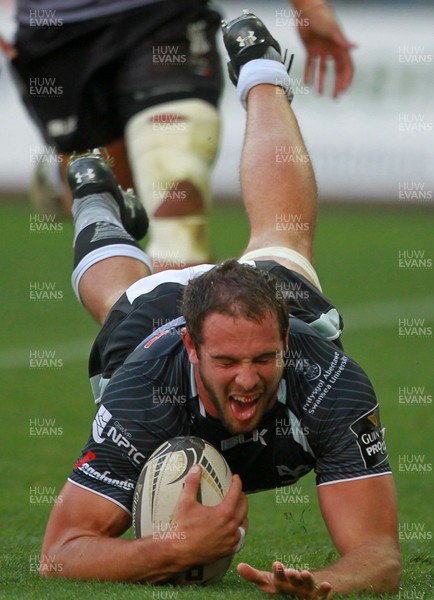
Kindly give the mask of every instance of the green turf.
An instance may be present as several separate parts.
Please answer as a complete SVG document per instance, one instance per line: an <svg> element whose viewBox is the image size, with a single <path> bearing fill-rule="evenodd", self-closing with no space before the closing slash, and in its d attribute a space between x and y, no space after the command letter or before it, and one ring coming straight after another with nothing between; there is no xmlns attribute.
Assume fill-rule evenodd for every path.
<svg viewBox="0 0 434 600"><path fill-rule="evenodd" d="M4 318L0 334L0 368L2 399L2 433L0 513L3 517L0 532L0 598L26 599L174 598L178 600L260 598L264 595L239 579L233 566L241 559L265 569L278 554L291 563L315 568L336 557L318 510L313 479L311 475L301 480L299 494L305 501L298 505L278 504L275 491L250 496L250 529L247 544L221 584L209 589L143 586L41 579L34 571L49 510L85 440L94 410L86 375L87 351L97 328L76 301L70 289L72 227L64 222L57 232L31 232L28 208L23 204L1 206L2 234L0 241L2 260L1 304ZM433 268L398 269L398 251L425 250L425 257L434 259L432 213L411 209L360 208L356 207L326 207L321 210L317 234L316 261L324 289L347 318L347 330L344 337L347 352L356 358L371 376L380 399L387 440L398 487L404 563L402 589L396 599L434 598L432 583L432 465L434 458L432 437L434 381L433 368L433 335L398 336L398 317L423 318L425 328L434 327ZM213 219L213 235L217 260L238 253L247 241L247 224L238 206L217 207ZM45 369L29 367L30 351L54 351L58 366ZM57 300L30 300L30 284L54 285ZM399 391L402 386L423 388L424 403L404 404ZM400 458L418 455L422 467L416 472L400 472ZM50 428L49 435L36 435L42 424ZM370 318L380 319L376 326L370 325Z"/></svg>

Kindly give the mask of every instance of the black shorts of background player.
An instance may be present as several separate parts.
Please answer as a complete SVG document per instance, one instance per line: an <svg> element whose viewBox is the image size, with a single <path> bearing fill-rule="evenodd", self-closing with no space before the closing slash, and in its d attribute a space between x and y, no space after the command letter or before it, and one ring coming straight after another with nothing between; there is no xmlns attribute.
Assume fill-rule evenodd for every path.
<svg viewBox="0 0 434 600"><path fill-rule="evenodd" d="M211 205L210 176L219 141L219 116L217 110L221 89L220 65L214 37L220 16L205 3L197 0L162 0L150 3L146 0L128 0L103 2L45 2L43 10L35 0L17 0L18 29L15 48L0 37L0 46L13 61L13 65L26 106L38 125L47 145L43 154L34 158L36 165L30 195L42 213L56 212L63 203L69 211L70 199L53 182L58 165L64 179L67 160L72 151L81 152L97 146L106 146L113 159L116 178L125 189L132 185L134 175L134 186L149 215L151 223L148 247L156 271L209 261L212 257L208 229L208 213ZM291 0L294 10L281 9L285 15L276 17L286 29L296 28L307 50L305 81L311 83L316 76L319 93L323 91L327 60L333 58L335 71L334 95L341 93L350 85L353 69L350 53L352 45L343 35L331 8L325 1Z"/></svg>

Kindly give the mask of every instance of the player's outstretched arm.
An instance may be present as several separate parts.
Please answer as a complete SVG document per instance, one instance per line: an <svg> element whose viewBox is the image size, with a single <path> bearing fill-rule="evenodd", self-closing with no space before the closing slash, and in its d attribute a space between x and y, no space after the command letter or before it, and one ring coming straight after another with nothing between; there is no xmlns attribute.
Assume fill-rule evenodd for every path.
<svg viewBox="0 0 434 600"><path fill-rule="evenodd" d="M131 517L123 508L104 498L68 482L63 489L52 511L48 524L41 552L40 573L46 576L60 576L70 578L118 581L146 581L153 583L166 579L172 574L183 571L196 564L213 561L234 552L240 538L238 527L247 525L247 500L241 489L241 483L238 477L234 476L231 488L222 503L214 507L205 507L196 501L200 477L200 470L189 474L176 514L177 524L186 535L167 539L148 537L134 540L119 538L131 526Z"/></svg>
<svg viewBox="0 0 434 600"><path fill-rule="evenodd" d="M316 71L318 71L318 93L323 93L328 59L333 59L335 80L333 94L335 98L349 87L353 78L354 68L350 52L356 45L350 42L344 35L335 16L333 9L329 4L321 0L292 0L293 7L300 12L301 17L297 26L298 32L307 52L304 77L307 84L311 84L314 80Z"/></svg>
<svg viewBox="0 0 434 600"><path fill-rule="evenodd" d="M401 567L397 527L397 510L396 495L393 480L389 474L365 479L320 486L318 492L321 510L331 536L342 557L335 563L314 571L297 571L277 562L273 564L272 572L259 571L246 564L240 564L237 571L246 579L254 583L263 591L270 594L283 593L291 594L295 597L315 600L331 597L332 593L346 594L365 591L374 592L378 594L398 591L401 572Z"/></svg>

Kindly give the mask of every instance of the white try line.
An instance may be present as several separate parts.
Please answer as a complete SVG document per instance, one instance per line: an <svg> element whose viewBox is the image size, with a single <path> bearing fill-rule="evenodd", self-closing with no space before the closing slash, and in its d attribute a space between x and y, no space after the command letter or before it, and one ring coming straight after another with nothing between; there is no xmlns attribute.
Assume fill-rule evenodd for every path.
<svg viewBox="0 0 434 600"><path fill-rule="evenodd" d="M398 322L400 318L412 318L425 319L427 324L434 319L434 295L418 297L397 299L397 300L369 303L356 306L340 307L344 320L345 325L344 332L352 333L358 331L394 327L398 328ZM87 361L93 339L84 339L65 343L48 342L42 345L13 348L0 351L0 370L5 370L30 367L30 352L34 351L51 353L55 352L56 358L61 359L65 364L80 360Z"/></svg>

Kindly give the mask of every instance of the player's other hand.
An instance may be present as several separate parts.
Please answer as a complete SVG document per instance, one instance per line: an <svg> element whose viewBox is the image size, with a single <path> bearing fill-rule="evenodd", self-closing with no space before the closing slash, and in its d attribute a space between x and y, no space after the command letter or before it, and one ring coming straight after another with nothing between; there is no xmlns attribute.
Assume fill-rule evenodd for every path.
<svg viewBox="0 0 434 600"><path fill-rule="evenodd" d="M335 17L332 7L324 3L305 11L301 10L300 24L297 26L298 32L307 50L307 57L305 66L304 77L306 83L310 84L314 81L316 72L318 79L318 93L323 93L328 58L333 59L335 79L333 95L335 98L350 86L354 71L353 63L349 51L357 46L348 41L343 34Z"/></svg>
<svg viewBox="0 0 434 600"><path fill-rule="evenodd" d="M17 53L16 48L0 36L0 49L6 57L6 58L10 59L14 59L17 55Z"/></svg>
<svg viewBox="0 0 434 600"><path fill-rule="evenodd" d="M287 568L279 561L273 562L272 572L262 571L258 570L245 563L240 563L237 568L239 574L246 580L256 584L260 590L270 595L281 594L291 594L292 597L312 600L316 600L320 599L325 600L331 598L332 592L332 588L331 584L324 582L319 583L315 579L313 574L306 570L299 571L291 568Z"/></svg>
<svg viewBox="0 0 434 600"><path fill-rule="evenodd" d="M232 483L226 496L222 502L216 506L211 507L202 505L197 499L201 475L201 468L196 466L192 468L186 478L183 491L177 505L172 523L176 526L177 531L185 533L185 538L181 543L183 561L189 566L200 563L212 562L219 558L233 554L241 537L239 527L243 527L246 532L248 528L247 514L248 510L247 496L243 493L240 479L236 474L232 478Z"/></svg>

